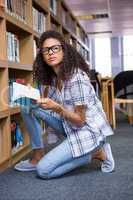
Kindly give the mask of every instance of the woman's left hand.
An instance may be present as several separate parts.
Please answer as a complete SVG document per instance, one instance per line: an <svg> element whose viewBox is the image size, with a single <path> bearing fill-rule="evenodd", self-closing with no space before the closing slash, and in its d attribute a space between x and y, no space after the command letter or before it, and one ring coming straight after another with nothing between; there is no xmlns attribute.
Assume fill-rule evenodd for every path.
<svg viewBox="0 0 133 200"><path fill-rule="evenodd" d="M39 98L41 99L37 100L37 103L41 105L42 108L47 109L55 110L56 108L60 106L60 105L51 99L49 98Z"/></svg>

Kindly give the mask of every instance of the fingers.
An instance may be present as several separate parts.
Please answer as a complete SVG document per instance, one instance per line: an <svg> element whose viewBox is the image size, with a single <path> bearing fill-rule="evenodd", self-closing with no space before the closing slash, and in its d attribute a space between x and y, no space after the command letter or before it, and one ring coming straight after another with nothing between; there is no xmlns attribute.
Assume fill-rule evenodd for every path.
<svg viewBox="0 0 133 200"><path fill-rule="evenodd" d="M38 102L36 103L40 104L44 104L48 102L48 99L46 98L42 98L36 101Z"/></svg>
<svg viewBox="0 0 133 200"><path fill-rule="evenodd" d="M32 87L28 82L27 86L30 90Z"/></svg>

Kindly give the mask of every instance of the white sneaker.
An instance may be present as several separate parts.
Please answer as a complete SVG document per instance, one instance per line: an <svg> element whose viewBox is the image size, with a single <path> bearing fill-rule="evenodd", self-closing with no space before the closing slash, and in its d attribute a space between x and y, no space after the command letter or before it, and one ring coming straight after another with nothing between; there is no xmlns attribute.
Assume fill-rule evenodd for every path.
<svg viewBox="0 0 133 200"><path fill-rule="evenodd" d="M36 169L36 165L31 164L29 161L30 160L24 160L26 161L21 161L14 166L14 169L20 171L35 171Z"/></svg>
<svg viewBox="0 0 133 200"><path fill-rule="evenodd" d="M107 159L103 161L101 167L101 171L104 172L108 173L113 171L115 167L115 162L112 154L111 147L109 143L107 143L103 145L103 149L105 152L107 158L105 158Z"/></svg>

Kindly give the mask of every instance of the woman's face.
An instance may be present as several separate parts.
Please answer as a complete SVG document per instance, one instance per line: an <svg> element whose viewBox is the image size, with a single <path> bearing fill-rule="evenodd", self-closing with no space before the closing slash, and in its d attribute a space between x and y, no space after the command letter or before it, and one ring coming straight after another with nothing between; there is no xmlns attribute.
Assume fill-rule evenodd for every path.
<svg viewBox="0 0 133 200"><path fill-rule="evenodd" d="M63 58L63 52L61 44L59 40L52 38L48 38L50 39L46 39L43 43L42 49L43 57L46 63L53 68L53 69L56 73L56 69L59 68L60 65L58 65L62 62Z"/></svg>

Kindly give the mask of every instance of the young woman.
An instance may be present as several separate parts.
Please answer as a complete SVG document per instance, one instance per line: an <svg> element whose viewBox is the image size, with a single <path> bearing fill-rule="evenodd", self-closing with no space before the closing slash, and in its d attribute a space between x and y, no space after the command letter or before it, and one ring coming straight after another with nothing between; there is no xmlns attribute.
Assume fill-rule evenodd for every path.
<svg viewBox="0 0 133 200"><path fill-rule="evenodd" d="M39 101L35 102L39 105L31 109L28 114L24 108L22 111L22 115L30 137L33 151L33 156L31 160L22 161L15 166L15 169L22 171L26 171L37 170L38 175L43 178L46 179L57 177L62 175L80 166L90 163L92 159L97 159L101 160L101 172L113 172L115 165L111 149L110 144L106 142L106 137L113 134L112 130L107 120L101 104L94 91L93 87L90 82L89 75L89 68L81 56L71 45L67 44L59 33L54 31L45 31L40 38L39 49L34 65L34 78L42 86L40 91L43 91L43 85L50 85L47 98L42 97ZM51 127L56 130L57 134L59 133L63 134L65 138L63 142L45 155L43 155L43 151L44 147L42 139L42 130L37 118L40 118L44 120L46 125Z"/></svg>

